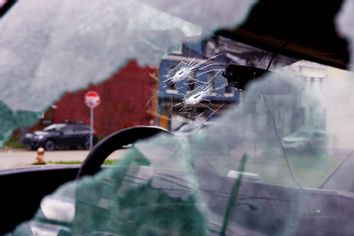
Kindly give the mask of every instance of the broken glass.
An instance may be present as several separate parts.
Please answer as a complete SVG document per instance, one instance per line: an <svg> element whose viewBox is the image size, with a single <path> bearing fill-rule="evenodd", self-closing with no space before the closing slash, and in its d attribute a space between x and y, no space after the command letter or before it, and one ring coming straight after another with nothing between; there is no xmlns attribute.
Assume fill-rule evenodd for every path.
<svg viewBox="0 0 354 236"><path fill-rule="evenodd" d="M61 214L54 215L46 214L53 205L42 205L34 219L16 230L22 230L26 227L33 230L41 224L57 233L65 232L69 235L223 235L291 235L312 232L341 232L346 235L351 231L351 220L341 221L339 230L338 226L340 218L351 219L354 213L347 207L354 199L345 193L318 190L335 170L352 152L350 143L354 141L353 137L343 136L340 127L353 116L347 109L338 115L338 102L346 97L347 101L354 101L354 97L346 93L326 93L337 87L341 92L346 81L342 76L338 82L334 79L312 81L304 76L289 75L290 67L251 84L245 93L243 102L206 127L195 130L185 136L169 136L163 135L139 143L115 166L98 174L64 186L56 193L44 200L59 201L61 205L71 204L69 217L67 211L60 220ZM323 93L328 94L325 101L314 94L318 85ZM339 216L333 223L316 219ZM306 139L311 139L310 146L301 146ZM328 224L332 225L336 224L336 231L328 230ZM326 138L323 143L317 141L323 134ZM340 123L328 120L341 118ZM337 207L343 212L338 216ZM326 111L322 110L326 101Z"/></svg>
<svg viewBox="0 0 354 236"><path fill-rule="evenodd" d="M353 232L352 223L354 212L350 207L354 200L349 188L352 181L342 182L341 168L352 157L354 140L352 121L354 115L350 106L354 101L352 93L353 82L349 73L302 61L278 70L251 84L241 94L242 100L224 115L202 128L193 130L186 135L167 136L163 135L139 143L116 165L95 175L63 186L55 193L45 198L33 220L23 224L14 231L14 235L37 235L43 229L49 235L331 235L349 235ZM206 86L200 85L185 95L184 105L193 106L212 91L208 80ZM186 1L181 9L158 1L153 1L148 5L164 9L171 15L180 17L190 5ZM180 70L189 63L178 65L179 70L166 74L168 79L186 73L188 78L190 70ZM186 14L186 18L194 23L205 18L197 14ZM208 26L214 29L224 23L220 19L220 24ZM343 20L342 26L344 30L348 21ZM346 19L348 12L344 12L341 19ZM255 62L262 65L268 65L261 60ZM248 64L247 59L241 63Z"/></svg>
<svg viewBox="0 0 354 236"><path fill-rule="evenodd" d="M177 47L180 42L185 41L199 40L210 33L217 27L234 26L241 22L254 1L225 1L222 6L216 1L212 1L206 5L202 11L195 11L189 6L202 4L202 0L182 4L171 1L141 1L137 0L121 1L111 0L99 1L52 1L45 4L31 0L17 2L0 22L0 74L1 78L0 89L0 100L12 110L43 111L64 93L86 87L89 83L97 83L105 79L132 58L136 58L140 65L156 66L163 55ZM240 14L217 14L227 6L237 10ZM13 127L6 126L6 132L12 133ZM29 120L25 125L30 126L34 124L34 120ZM210 25L211 15L215 18ZM1 131L2 137L7 134Z"/></svg>

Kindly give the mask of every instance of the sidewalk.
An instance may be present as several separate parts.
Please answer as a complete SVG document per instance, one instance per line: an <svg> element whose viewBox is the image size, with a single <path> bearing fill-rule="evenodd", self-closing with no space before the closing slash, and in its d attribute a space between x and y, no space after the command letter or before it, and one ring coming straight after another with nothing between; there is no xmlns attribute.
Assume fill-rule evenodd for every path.
<svg viewBox="0 0 354 236"><path fill-rule="evenodd" d="M0 169L5 169L21 167L27 166L31 166L35 161L35 157L36 153L35 151L21 150L0 150ZM84 161L89 151L83 150L65 150L63 151L59 151L45 152L45 161L47 162L66 161L64 162ZM118 150L110 155L109 159L118 159L128 150Z"/></svg>

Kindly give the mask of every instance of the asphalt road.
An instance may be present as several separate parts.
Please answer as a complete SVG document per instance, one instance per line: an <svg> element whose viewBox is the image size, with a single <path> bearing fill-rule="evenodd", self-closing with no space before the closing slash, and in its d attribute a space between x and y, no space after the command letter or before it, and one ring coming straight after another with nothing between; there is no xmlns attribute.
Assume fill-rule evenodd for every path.
<svg viewBox="0 0 354 236"><path fill-rule="evenodd" d="M19 150L0 150L0 169L6 169L30 166L36 161L35 159L36 153L35 151ZM60 151L45 152L45 162L67 162L82 161L87 157L88 151L77 150L73 151L70 150ZM111 154L108 159L118 159L128 150L120 150Z"/></svg>

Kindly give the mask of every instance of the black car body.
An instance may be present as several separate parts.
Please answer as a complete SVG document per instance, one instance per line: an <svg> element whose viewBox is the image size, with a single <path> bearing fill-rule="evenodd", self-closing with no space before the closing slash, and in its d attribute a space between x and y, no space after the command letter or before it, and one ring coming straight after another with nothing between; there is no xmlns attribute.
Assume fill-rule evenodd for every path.
<svg viewBox="0 0 354 236"><path fill-rule="evenodd" d="M23 139L23 144L33 149L37 148L42 147L46 150L50 151L59 148L80 148L89 149L90 145L90 129L88 126L81 124L76 124L56 123L58 124L53 124L47 127L41 131L37 131L30 133L26 134ZM94 135L94 143L97 139Z"/></svg>

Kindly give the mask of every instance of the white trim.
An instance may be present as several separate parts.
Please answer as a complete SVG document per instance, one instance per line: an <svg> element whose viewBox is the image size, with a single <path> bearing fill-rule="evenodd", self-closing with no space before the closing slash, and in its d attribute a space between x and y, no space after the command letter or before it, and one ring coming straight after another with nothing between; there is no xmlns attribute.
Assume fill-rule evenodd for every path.
<svg viewBox="0 0 354 236"><path fill-rule="evenodd" d="M174 94L178 94L178 91L175 89L166 89L166 93Z"/></svg>

